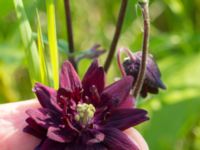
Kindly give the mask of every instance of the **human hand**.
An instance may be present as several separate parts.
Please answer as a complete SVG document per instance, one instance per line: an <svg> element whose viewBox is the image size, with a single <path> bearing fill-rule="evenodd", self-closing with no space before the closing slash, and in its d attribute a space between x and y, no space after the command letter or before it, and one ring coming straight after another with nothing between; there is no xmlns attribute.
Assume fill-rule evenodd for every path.
<svg viewBox="0 0 200 150"><path fill-rule="evenodd" d="M36 108L40 107L40 105L36 100L32 99L27 101L10 103L6 104L1 104L0 107L0 146L1 150L32 150L40 143L40 139L37 138L29 134L22 132L23 128L27 125L25 121L26 118L28 117L25 111L30 108ZM133 141L136 145L137 144L140 149L141 150L148 150L148 146L144 139L141 135L136 129L132 128L128 129L123 132L128 135Z"/></svg>

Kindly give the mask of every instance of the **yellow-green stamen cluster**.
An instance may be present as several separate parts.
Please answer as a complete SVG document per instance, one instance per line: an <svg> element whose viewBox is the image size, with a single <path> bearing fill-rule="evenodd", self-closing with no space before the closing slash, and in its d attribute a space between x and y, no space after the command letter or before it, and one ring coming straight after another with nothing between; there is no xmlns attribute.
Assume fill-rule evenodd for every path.
<svg viewBox="0 0 200 150"><path fill-rule="evenodd" d="M86 125L90 119L91 120L93 118L95 111L95 107L91 104L81 103L83 104L78 104L77 107L77 113L75 117L75 120L79 122L83 125Z"/></svg>

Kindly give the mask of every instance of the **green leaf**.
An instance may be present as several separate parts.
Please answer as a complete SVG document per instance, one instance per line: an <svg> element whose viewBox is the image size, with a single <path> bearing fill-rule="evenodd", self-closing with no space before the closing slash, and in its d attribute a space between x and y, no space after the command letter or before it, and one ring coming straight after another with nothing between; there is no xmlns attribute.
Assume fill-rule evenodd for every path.
<svg viewBox="0 0 200 150"><path fill-rule="evenodd" d="M47 15L48 25L48 37L50 53L50 57L52 69L54 88L58 88L59 80L59 71L58 66L59 68L58 52L57 41L56 30L55 13L55 7L54 0L46 0Z"/></svg>
<svg viewBox="0 0 200 150"><path fill-rule="evenodd" d="M68 55L69 54L69 50L68 43L63 39L58 39L57 47L58 47L59 52L64 53ZM43 43L48 46L49 46L48 38L44 33L42 36ZM33 36L35 40L36 39L38 38L37 33L33 32Z"/></svg>
<svg viewBox="0 0 200 150"><path fill-rule="evenodd" d="M199 61L200 54L196 54L195 56L188 56L174 55L166 58L159 63L162 69L163 80L166 84L168 88L166 91L160 91L159 95L155 95L153 99L151 99L145 103L139 105L142 107L146 107L151 114L150 120L143 129L144 129L143 135L149 145L150 149L156 149L185 150L190 150L191 148L184 147L187 145L192 146L192 143L187 143L189 138L191 142L195 137L191 138L192 130L195 124L199 121L199 117L200 109L199 110L200 103L199 99L200 95L199 93L200 85L199 78L200 70ZM184 144L180 144L181 141Z"/></svg>
<svg viewBox="0 0 200 150"><path fill-rule="evenodd" d="M39 60L37 48L35 41L33 40L31 27L28 20L23 4L22 0L13 0L17 16L18 20L19 20L19 24L21 35L22 40L25 47L25 51L27 60L29 74L31 78L32 82L33 85L35 81L39 81L40 83L41 78L39 72Z"/></svg>
<svg viewBox="0 0 200 150"><path fill-rule="evenodd" d="M37 27L37 31L38 35L37 33L38 48L39 56L40 66L41 82L44 84L49 85L48 83L48 79L47 68L45 58L44 45L42 36L42 32L41 27L39 15L37 10L36 9L37 19L38 24Z"/></svg>
<svg viewBox="0 0 200 150"><path fill-rule="evenodd" d="M158 149L163 150L167 149L171 150L176 149L177 141L180 140L186 136L190 131L190 130L194 124L199 118L200 108L199 110L200 102L198 97L196 97L196 98L184 100L184 101L171 105L167 105L163 107L159 110L154 112L150 120L148 127L143 134L149 145L150 149L154 149L156 150Z"/></svg>

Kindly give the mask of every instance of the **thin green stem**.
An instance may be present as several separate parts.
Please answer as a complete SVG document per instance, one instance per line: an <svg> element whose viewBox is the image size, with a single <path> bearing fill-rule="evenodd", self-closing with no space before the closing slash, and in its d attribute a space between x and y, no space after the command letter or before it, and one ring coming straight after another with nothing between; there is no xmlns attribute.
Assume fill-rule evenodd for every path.
<svg viewBox="0 0 200 150"><path fill-rule="evenodd" d="M104 66L105 72L107 72L111 64L116 48L120 35L124 19L126 11L128 0L122 0L121 5L120 11L119 13L118 20L116 26L115 34L114 34L112 42L110 46L109 52L106 59Z"/></svg>
<svg viewBox="0 0 200 150"><path fill-rule="evenodd" d="M149 40L150 21L149 16L149 12L148 3L146 2L139 2L139 4L141 8L143 17L144 31L143 39L142 50L142 58L139 71L138 75L134 88L133 92L133 96L137 98L137 97L140 92L144 81L146 69L146 63L148 54Z"/></svg>

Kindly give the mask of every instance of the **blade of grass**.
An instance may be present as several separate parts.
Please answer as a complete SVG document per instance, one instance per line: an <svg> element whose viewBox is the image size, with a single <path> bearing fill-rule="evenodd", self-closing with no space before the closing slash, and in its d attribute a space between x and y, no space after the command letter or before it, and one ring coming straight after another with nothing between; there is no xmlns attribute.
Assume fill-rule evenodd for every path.
<svg viewBox="0 0 200 150"><path fill-rule="evenodd" d="M39 40L37 40L39 56L40 68L41 82L46 85L49 85L48 80L47 68L46 63L45 57L44 46L42 35L42 31L40 21L39 15L37 10L36 9L37 19L37 39Z"/></svg>
<svg viewBox="0 0 200 150"><path fill-rule="evenodd" d="M47 17L48 23L48 37L50 53L50 56L52 68L54 87L54 88L58 88L59 78L58 68L59 64L58 57L58 53L57 42L56 31L55 14L55 7L54 0L46 0Z"/></svg>
<svg viewBox="0 0 200 150"><path fill-rule="evenodd" d="M41 81L41 78L39 72L39 60L37 48L35 41L33 40L31 27L28 20L23 4L22 0L13 0L17 17L19 21L19 25L21 34L22 41L25 47L26 59L28 65L28 69L29 73L32 83L33 85L35 81Z"/></svg>
<svg viewBox="0 0 200 150"><path fill-rule="evenodd" d="M67 42L63 39L57 39L57 43L58 51L62 53L66 53L65 54L74 56L76 54L73 54L73 55L69 53L69 47ZM48 35L42 34L42 38L44 45L50 46L49 45L49 44L47 36ZM36 34L34 31L33 36L36 41L38 38L37 32Z"/></svg>

